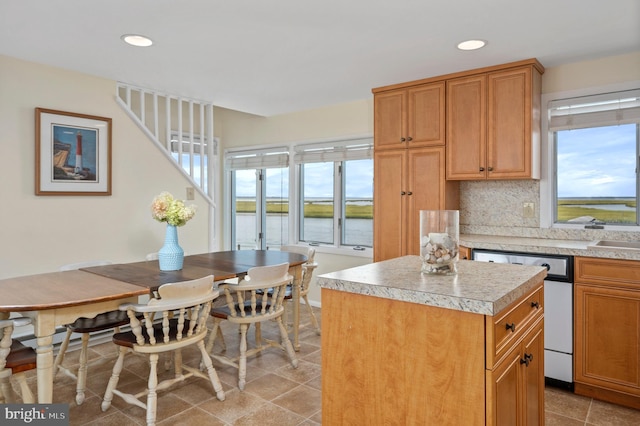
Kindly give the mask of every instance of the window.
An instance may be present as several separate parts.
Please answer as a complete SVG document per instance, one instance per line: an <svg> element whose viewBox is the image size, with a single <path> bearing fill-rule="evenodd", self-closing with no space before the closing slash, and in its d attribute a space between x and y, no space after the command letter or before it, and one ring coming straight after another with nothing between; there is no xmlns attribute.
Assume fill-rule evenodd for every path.
<svg viewBox="0 0 640 426"><path fill-rule="evenodd" d="M602 222L612 225L640 225L637 206L639 182L638 175L638 157L640 150L640 90L629 90L589 96L551 101L549 105L549 130L555 164L553 177L554 201L553 213L554 223L579 224L583 225L588 222Z"/></svg>
<svg viewBox="0 0 640 426"><path fill-rule="evenodd" d="M232 150L225 152L225 169L228 174L230 209L230 239L232 249L276 249L281 245L298 243L354 250L367 257L367 249L373 246L373 176L372 139L369 137L310 144L297 144L290 147L274 147L246 150ZM290 167L290 153L293 153L294 167Z"/></svg>
<svg viewBox="0 0 640 426"><path fill-rule="evenodd" d="M280 147L264 150L231 152L226 154L225 168L230 172L231 192L231 215L232 219L231 234L232 247L236 249L266 249L288 244L289 179L288 158L287 148Z"/></svg>
<svg viewBox="0 0 640 426"><path fill-rule="evenodd" d="M348 246L360 250L373 245L373 174L372 143L371 138L314 144L298 145L294 148L295 152L294 162L299 165L300 172L299 229L299 240L314 245Z"/></svg>
<svg viewBox="0 0 640 426"><path fill-rule="evenodd" d="M184 133L181 139L181 144L177 133L171 133L171 155L193 179L197 185L201 187L204 192L208 194L208 186L209 164L208 160L210 155L215 156L217 152L217 139L213 143L213 149L210 154L208 150L209 143L206 140L203 145L199 135L193 135L193 141L191 141L191 135Z"/></svg>

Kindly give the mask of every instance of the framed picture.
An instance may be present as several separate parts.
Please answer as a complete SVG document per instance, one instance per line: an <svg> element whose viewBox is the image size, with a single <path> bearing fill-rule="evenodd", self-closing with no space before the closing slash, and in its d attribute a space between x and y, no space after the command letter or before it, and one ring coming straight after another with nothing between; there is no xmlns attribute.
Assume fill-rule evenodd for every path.
<svg viewBox="0 0 640 426"><path fill-rule="evenodd" d="M38 108L34 111L36 117L35 176L35 195L111 195L111 132L112 122L110 118Z"/></svg>

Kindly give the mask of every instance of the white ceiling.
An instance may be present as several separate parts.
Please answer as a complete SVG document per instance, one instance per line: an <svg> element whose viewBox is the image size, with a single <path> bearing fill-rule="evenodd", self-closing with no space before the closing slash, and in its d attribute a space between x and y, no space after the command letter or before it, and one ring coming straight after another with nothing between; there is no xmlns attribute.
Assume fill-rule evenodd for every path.
<svg viewBox="0 0 640 426"><path fill-rule="evenodd" d="M0 0L0 54L107 78L168 93L212 102L218 106L261 115L271 115L370 98L372 88L464 70L536 57L547 67L640 50L640 0L630 0L222 0ZM119 37L128 33L144 34L156 42L151 48L136 48L125 44ZM456 43L469 38L488 40L488 45L479 51L463 52L456 49Z"/></svg>

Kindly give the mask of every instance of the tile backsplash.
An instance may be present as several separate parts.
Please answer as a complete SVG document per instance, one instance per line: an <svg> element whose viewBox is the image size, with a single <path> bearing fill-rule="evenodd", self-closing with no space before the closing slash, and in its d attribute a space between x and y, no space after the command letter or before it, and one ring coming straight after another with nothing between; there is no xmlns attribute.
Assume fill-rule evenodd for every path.
<svg viewBox="0 0 640 426"><path fill-rule="evenodd" d="M582 240L612 239L621 240L640 240L640 232L611 231L606 229L596 230L579 228L575 229L562 229L540 228L540 182L536 180L509 180L507 181L464 181L460 183L460 233L465 234L495 235L540 238ZM524 202L534 202L534 212L533 217L523 217L523 206Z"/></svg>

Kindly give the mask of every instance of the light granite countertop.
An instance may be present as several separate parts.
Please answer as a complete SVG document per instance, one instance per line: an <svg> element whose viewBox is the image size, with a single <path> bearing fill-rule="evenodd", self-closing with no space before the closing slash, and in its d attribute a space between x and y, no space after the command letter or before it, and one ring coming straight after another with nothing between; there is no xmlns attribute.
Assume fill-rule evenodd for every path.
<svg viewBox="0 0 640 426"><path fill-rule="evenodd" d="M323 288L457 310L493 316L499 313L512 302L529 292L544 279L547 273L545 267L501 264L463 260L458 262L458 274L449 276L429 275L421 273L421 260L419 256L406 256L325 274L317 276L317 284Z"/></svg>
<svg viewBox="0 0 640 426"><path fill-rule="evenodd" d="M558 254L577 256L634 260L640 260L640 249L613 248L593 248L588 246L595 241L553 239L521 237L515 237L491 235L469 234L460 234L460 244L470 248L475 248L510 251L535 253Z"/></svg>

